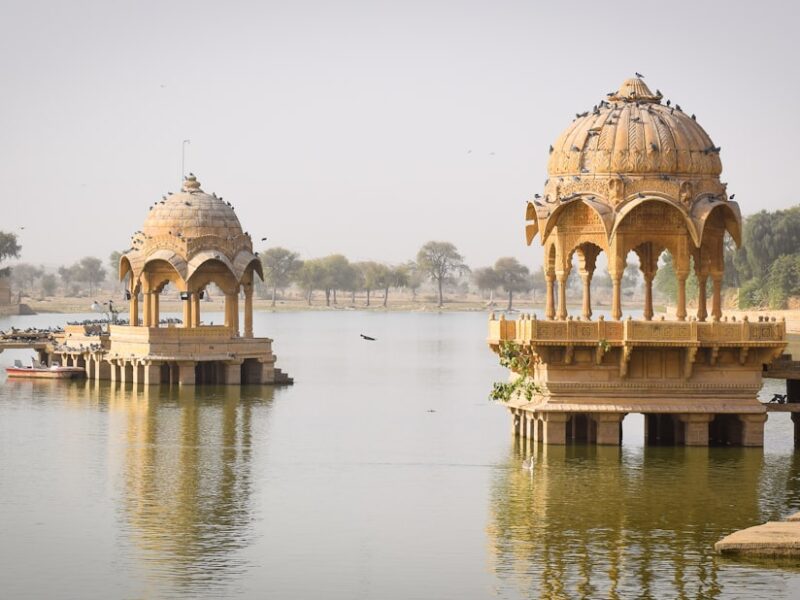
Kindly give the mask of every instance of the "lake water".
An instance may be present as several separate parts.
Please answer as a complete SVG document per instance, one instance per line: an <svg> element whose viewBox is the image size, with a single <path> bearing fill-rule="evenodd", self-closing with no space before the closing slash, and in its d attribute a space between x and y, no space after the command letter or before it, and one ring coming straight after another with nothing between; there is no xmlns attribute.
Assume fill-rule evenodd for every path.
<svg viewBox="0 0 800 600"><path fill-rule="evenodd" d="M279 366L295 378L295 386L119 390L106 383L0 381L0 598L322 598L326 599L551 598L775 598L800 596L800 569L791 565L724 560L713 553L712 544L730 531L800 511L800 453L794 453L789 415L773 414L766 425L766 448L643 448L642 416L626 417L623 448L574 446L538 449L534 474L519 468L527 450L513 442L507 410L486 400L492 382L506 377L485 344L486 314L373 313L343 312L255 313L256 334L274 337ZM42 315L0 319L0 327L58 324L80 316ZM0 362L6 365L28 353L4 352ZM782 390L780 382L767 382L764 398ZM361 332L377 337L377 342L361 341Z"/></svg>

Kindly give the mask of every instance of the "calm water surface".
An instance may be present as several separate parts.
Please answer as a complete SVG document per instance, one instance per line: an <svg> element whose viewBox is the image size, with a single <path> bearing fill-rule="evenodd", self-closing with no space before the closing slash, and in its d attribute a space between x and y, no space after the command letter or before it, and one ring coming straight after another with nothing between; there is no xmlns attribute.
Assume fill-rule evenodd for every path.
<svg viewBox="0 0 800 600"><path fill-rule="evenodd" d="M625 418L623 448L571 447L536 449L537 467L533 475L518 468L528 449L510 439L507 411L485 399L492 382L505 376L485 346L486 318L484 314L370 313L366 312L256 313L256 334L274 336L279 365L298 382L289 388L116 389L105 383L0 381L0 598L381 598L775 598L800 596L800 568L723 560L712 553L713 542L733 530L800 511L800 454L794 454L788 415L773 415L767 423L766 449L642 448L642 417ZM0 328L64 323L60 315L0 319ZM5 352L0 363L6 364L28 353ZM781 390L777 382L768 384L764 397ZM362 331L378 338L375 344L361 341Z"/></svg>

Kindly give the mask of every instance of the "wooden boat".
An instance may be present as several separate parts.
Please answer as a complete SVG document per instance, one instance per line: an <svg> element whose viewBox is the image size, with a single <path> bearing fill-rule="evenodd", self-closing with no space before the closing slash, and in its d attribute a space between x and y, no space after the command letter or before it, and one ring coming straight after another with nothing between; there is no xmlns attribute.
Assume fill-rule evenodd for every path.
<svg viewBox="0 0 800 600"><path fill-rule="evenodd" d="M55 365L47 367L37 361L31 366L23 366L19 360L15 360L14 366L6 368L7 377L24 378L68 379L85 375L85 370L80 367L66 367Z"/></svg>

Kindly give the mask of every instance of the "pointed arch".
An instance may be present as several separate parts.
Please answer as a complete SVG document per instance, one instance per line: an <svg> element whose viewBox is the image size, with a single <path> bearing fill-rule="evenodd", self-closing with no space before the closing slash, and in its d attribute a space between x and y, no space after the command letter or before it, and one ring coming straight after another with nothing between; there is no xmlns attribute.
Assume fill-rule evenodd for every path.
<svg viewBox="0 0 800 600"><path fill-rule="evenodd" d="M119 276L119 281L123 281L129 273L133 278L133 268L129 259L126 255L121 255L119 262L118 270Z"/></svg>
<svg viewBox="0 0 800 600"><path fill-rule="evenodd" d="M603 227L607 243L612 234L612 226L614 221L613 210L608 205L588 197L579 197L572 200L564 201L555 208L545 223L542 233L542 241L546 240L552 230L557 224L562 212L579 203L583 203L593 210L598 217Z"/></svg>
<svg viewBox="0 0 800 600"><path fill-rule="evenodd" d="M237 279L241 281L246 272L251 269L258 274L262 281L264 278L262 265L260 260L251 252L247 250L242 250L238 252L233 261L233 271Z"/></svg>
<svg viewBox="0 0 800 600"><path fill-rule="evenodd" d="M149 254L146 258L139 272L146 272L148 265L157 261L163 261L170 264L178 275L185 280L186 276L187 263L182 257L172 250L162 249Z"/></svg>
<svg viewBox="0 0 800 600"><path fill-rule="evenodd" d="M710 202L705 199L701 202L696 202L692 212L692 216L699 232L700 240L703 240L707 223L712 220L713 215L721 213L725 229L731 236L738 248L742 242L742 223L740 209L738 203L733 201L722 201Z"/></svg>
<svg viewBox="0 0 800 600"><path fill-rule="evenodd" d="M622 206L618 212L611 232L610 239L614 237L627 216L636 208L646 203L659 202L671 207L680 214L683 220L690 237L696 248L700 246L701 239L693 220L687 213L683 207L668 199L657 196L647 196L630 201Z"/></svg>
<svg viewBox="0 0 800 600"><path fill-rule="evenodd" d="M537 233L539 232L539 220L536 208L532 202L528 202L526 209L526 224L525 228L526 240L527 245L530 246Z"/></svg>

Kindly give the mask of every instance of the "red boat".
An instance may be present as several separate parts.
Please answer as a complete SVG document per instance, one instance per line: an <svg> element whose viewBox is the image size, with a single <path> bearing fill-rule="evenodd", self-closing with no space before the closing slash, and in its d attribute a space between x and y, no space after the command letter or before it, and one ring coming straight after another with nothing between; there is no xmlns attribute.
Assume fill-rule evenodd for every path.
<svg viewBox="0 0 800 600"><path fill-rule="evenodd" d="M6 367L7 377L24 378L70 379L69 378L84 376L86 371L80 367L63 367L58 365L54 365L49 367L42 365L36 360L33 365L27 367L23 366L19 360L15 360L14 367Z"/></svg>

